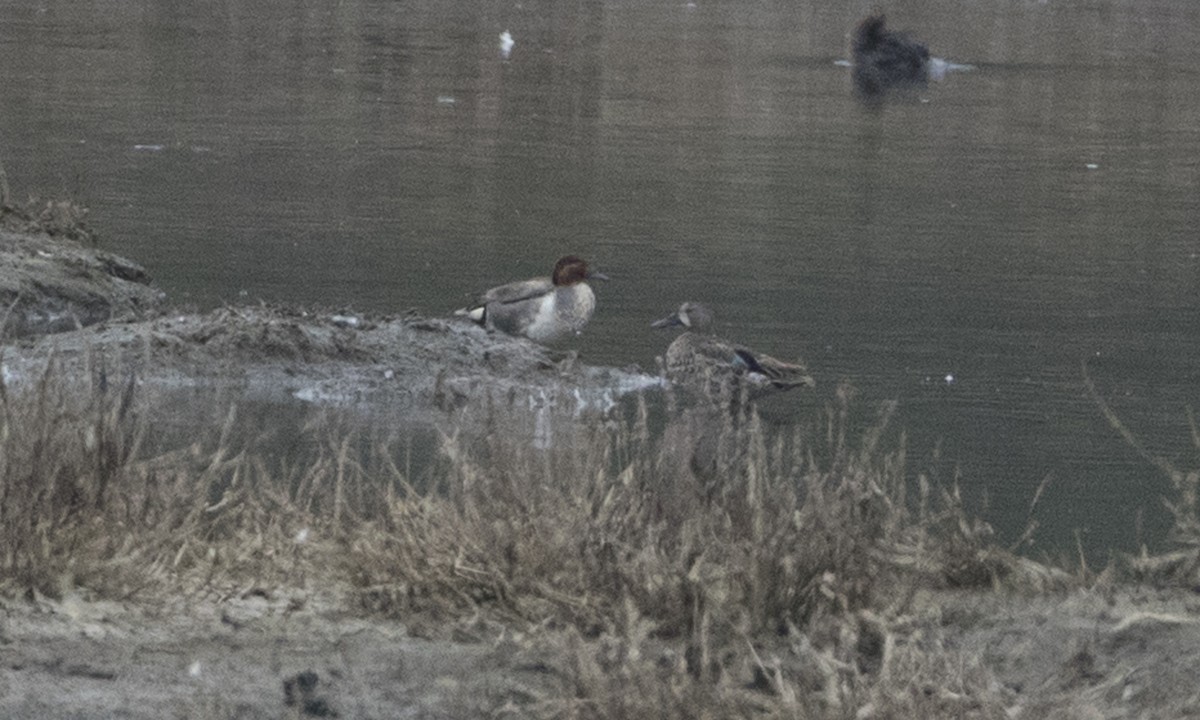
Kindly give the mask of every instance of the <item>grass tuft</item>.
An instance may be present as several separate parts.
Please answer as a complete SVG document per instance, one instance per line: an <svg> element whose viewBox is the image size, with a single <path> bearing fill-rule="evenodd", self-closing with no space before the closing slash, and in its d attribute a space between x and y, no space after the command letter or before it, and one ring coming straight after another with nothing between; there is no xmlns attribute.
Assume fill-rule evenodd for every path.
<svg viewBox="0 0 1200 720"><path fill-rule="evenodd" d="M133 377L115 383L100 369L92 373L82 396L61 380L53 359L28 390L16 395L0 380L0 529L4 549L0 555L0 583L56 596L74 584L101 585L123 582L118 549L139 522L137 500L147 488L131 488L122 475L144 436L133 406Z"/></svg>
<svg viewBox="0 0 1200 720"><path fill-rule="evenodd" d="M1112 428L1148 463L1158 469L1168 481L1173 491L1173 496L1163 501L1173 520L1171 530L1167 539L1172 547L1167 552L1151 555L1144 546L1139 556L1128 559L1128 567L1137 579L1183 587L1200 588L1200 490L1200 468L1183 468L1164 456L1153 453L1120 418L1098 391L1090 375L1086 360L1081 365L1081 373L1088 393ZM1188 418L1194 448L1200 449L1200 431L1190 408Z"/></svg>
<svg viewBox="0 0 1200 720"><path fill-rule="evenodd" d="M0 226L21 233L42 233L55 237L63 237L88 245L98 245L98 236L86 222L88 208L71 200L42 199L30 196L24 203L16 203L12 199L6 171L0 160Z"/></svg>

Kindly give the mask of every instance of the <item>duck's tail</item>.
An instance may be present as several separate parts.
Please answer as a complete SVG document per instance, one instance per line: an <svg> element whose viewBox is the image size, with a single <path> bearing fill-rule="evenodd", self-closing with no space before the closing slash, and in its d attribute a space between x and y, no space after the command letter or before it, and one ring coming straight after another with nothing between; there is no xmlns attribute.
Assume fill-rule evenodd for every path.
<svg viewBox="0 0 1200 720"><path fill-rule="evenodd" d="M481 325L485 324L486 320L486 305L482 305L475 307L466 307L455 310L453 314L456 316L465 317Z"/></svg>
<svg viewBox="0 0 1200 720"><path fill-rule="evenodd" d="M801 364L783 362L766 355L758 356L744 349L739 349L735 351L737 361L743 364L752 372L762 375L777 389L785 390L797 387L815 387L815 380L809 375L805 366Z"/></svg>

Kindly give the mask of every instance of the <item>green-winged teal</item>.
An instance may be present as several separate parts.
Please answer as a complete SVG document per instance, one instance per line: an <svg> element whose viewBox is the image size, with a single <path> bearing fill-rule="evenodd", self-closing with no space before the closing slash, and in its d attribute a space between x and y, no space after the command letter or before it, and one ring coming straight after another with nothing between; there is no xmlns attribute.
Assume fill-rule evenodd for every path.
<svg viewBox="0 0 1200 720"><path fill-rule="evenodd" d="M579 334L592 317L596 302L595 295L587 283L588 279L609 280L601 273L589 271L587 263L577 256L569 255L557 260L551 276L515 282L490 289L478 296L471 306L457 310L454 314L465 316L487 328L525 337L540 343L551 343L569 334Z"/></svg>
<svg viewBox="0 0 1200 720"><path fill-rule="evenodd" d="M665 375L670 382L702 390L713 398L736 396L744 392L752 399L777 391L782 391L797 387L813 387L815 383L803 364L784 362L719 337L712 333L713 314L706 306L694 302L684 302L676 312L651 324L656 328L681 326L687 329L669 345L663 359Z"/></svg>

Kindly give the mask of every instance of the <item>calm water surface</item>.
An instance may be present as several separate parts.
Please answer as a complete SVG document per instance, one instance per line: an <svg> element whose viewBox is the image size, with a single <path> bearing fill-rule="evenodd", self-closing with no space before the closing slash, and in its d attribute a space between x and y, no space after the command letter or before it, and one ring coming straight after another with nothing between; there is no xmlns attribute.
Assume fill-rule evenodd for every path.
<svg viewBox="0 0 1200 720"><path fill-rule="evenodd" d="M863 406L898 398L916 467L928 463L935 447L958 467L967 496L1011 539L1023 527L1036 486L1053 478L1035 513L1042 548L1071 546L1076 530L1093 553L1135 547L1136 515L1145 513L1146 540L1162 540L1164 480L1116 437L1085 392L1080 365L1086 359L1100 390L1151 450L1194 467L1186 410L1200 403L1200 15L1200 3L1159 0L1061 0L979 3L897 1L887 8L893 26L910 30L940 56L976 66L924 91L918 100L870 110L855 101L843 66L847 33L868 6L799 0L427 2L373 0L191 3L0 0L0 153L16 193L70 196L87 205L106 246L143 262L176 302L202 305L259 298L378 311L448 312L471 290L547 271L557 255L583 253L615 279L599 289L600 311L577 347L590 362L651 367L668 340L645 326L686 298L715 306L729 335L784 357L804 356L820 382L818 398L793 400L810 416L843 377L858 386ZM506 29L517 43L505 61L497 38Z"/></svg>

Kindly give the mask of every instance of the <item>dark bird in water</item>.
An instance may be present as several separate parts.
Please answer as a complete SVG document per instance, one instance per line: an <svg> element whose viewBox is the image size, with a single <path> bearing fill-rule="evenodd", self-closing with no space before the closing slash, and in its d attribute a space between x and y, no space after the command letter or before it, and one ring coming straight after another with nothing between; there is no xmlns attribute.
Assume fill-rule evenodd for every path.
<svg viewBox="0 0 1200 720"><path fill-rule="evenodd" d="M669 345L663 360L665 375L671 382L696 389L713 399L735 398L744 392L751 399L797 387L812 387L816 384L802 364L784 362L719 337L712 332L713 314L707 307L695 302L684 302L676 312L651 324L654 328L683 327L687 329Z"/></svg>
<svg viewBox="0 0 1200 720"><path fill-rule="evenodd" d="M876 97L893 89L916 88L927 84L930 74L930 55L926 46L910 38L906 34L887 30L883 14L872 14L858 24L851 39L853 81L858 92L865 97Z"/></svg>

